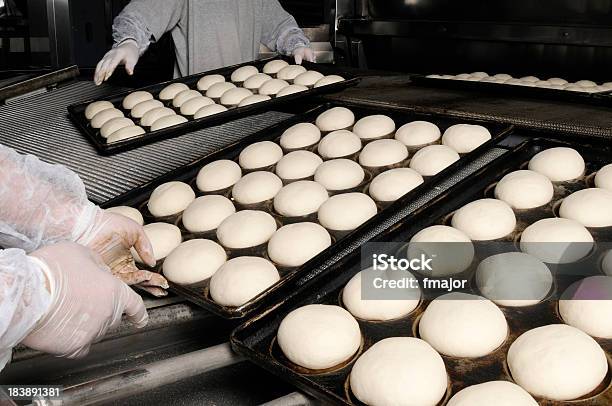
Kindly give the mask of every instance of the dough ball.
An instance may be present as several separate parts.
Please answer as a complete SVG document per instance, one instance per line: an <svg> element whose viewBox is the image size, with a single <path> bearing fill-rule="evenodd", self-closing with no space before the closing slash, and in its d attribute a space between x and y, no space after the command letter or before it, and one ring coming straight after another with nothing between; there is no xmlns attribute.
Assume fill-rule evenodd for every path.
<svg viewBox="0 0 612 406"><path fill-rule="evenodd" d="M211 105L215 104L213 100L207 97L203 96L199 96L189 100L182 104L180 108L180 114L188 116L192 116L202 108Z"/></svg>
<svg viewBox="0 0 612 406"><path fill-rule="evenodd" d="M182 238L180 229L174 225L166 223L152 223L144 226L143 229L152 246L153 254L156 261L163 259L182 243ZM135 250L132 248L132 253L137 263L144 263L137 254Z"/></svg>
<svg viewBox="0 0 612 406"><path fill-rule="evenodd" d="M352 392L358 400L367 405L411 405L436 406L443 398L447 390L448 378L443 359L431 346L424 341L414 337L395 337L384 339L376 343L358 358L354 365L350 374L350 387Z"/></svg>
<svg viewBox="0 0 612 406"><path fill-rule="evenodd" d="M572 180L581 177L585 171L585 162L581 155L574 149L565 147L556 147L542 151L537 154L530 160L528 168L545 176L554 182L559 182Z"/></svg>
<svg viewBox="0 0 612 406"><path fill-rule="evenodd" d="M470 386L460 391L449 400L447 406L489 406L493 405L500 406L538 406L538 404L529 393L519 386L511 382L505 381L492 381L484 383Z"/></svg>
<svg viewBox="0 0 612 406"><path fill-rule="evenodd" d="M111 102L107 101L98 101L90 103L86 108L85 111L85 117L89 120L90 120L98 113L104 110L108 109L112 109L115 107L114 106Z"/></svg>
<svg viewBox="0 0 612 406"><path fill-rule="evenodd" d="M612 191L612 164L609 164L600 169L597 173L594 180L595 182L595 187L605 189Z"/></svg>
<svg viewBox="0 0 612 406"><path fill-rule="evenodd" d="M597 87L597 83L594 82L589 80L582 80L575 82L575 85L585 88Z"/></svg>
<svg viewBox="0 0 612 406"><path fill-rule="evenodd" d="M316 170L324 161L317 155L311 152L301 150L292 152L291 152L283 157L276 165L275 172L282 180L294 180L307 178L313 176Z"/></svg>
<svg viewBox="0 0 612 406"><path fill-rule="evenodd" d="M140 120L140 124L145 127L151 127L154 122L163 117L171 116L177 114L173 110L167 107L159 107L148 111L144 114Z"/></svg>
<svg viewBox="0 0 612 406"><path fill-rule="evenodd" d="M149 100L153 100L153 95L146 91L136 91L131 93L123 99L122 103L122 107L127 110L131 110L135 106L140 103Z"/></svg>
<svg viewBox="0 0 612 406"><path fill-rule="evenodd" d="M144 114L153 109L163 107L163 103L161 101L153 99L149 99L141 102L135 105L131 110L130 115L135 118L143 118Z"/></svg>
<svg viewBox="0 0 612 406"><path fill-rule="evenodd" d="M395 135L395 138L403 143L408 147L420 147L420 146L433 143L439 140L441 136L441 131L435 124L425 121L413 121L402 126L398 129Z"/></svg>
<svg viewBox="0 0 612 406"><path fill-rule="evenodd" d="M284 225L275 232L268 243L268 255L273 262L283 267L298 267L303 265L326 249L331 246L331 237L325 228L315 223L307 222Z"/></svg>
<svg viewBox="0 0 612 406"><path fill-rule="evenodd" d="M397 164L408 158L408 151L405 145L399 141L392 139L381 139L369 143L364 147L359 156L359 163L366 167L382 167Z"/></svg>
<svg viewBox="0 0 612 406"><path fill-rule="evenodd" d="M440 296L431 302L423 314L419 323L419 333L421 338L427 342L440 353L454 357L481 357L491 353L501 346L505 341L508 335L508 326L503 312L492 302L480 296L463 293L455 292Z"/></svg>
<svg viewBox="0 0 612 406"><path fill-rule="evenodd" d="M471 77L479 79L483 79L490 76L485 72L483 72L477 71L479 72L474 72L470 74Z"/></svg>
<svg viewBox="0 0 612 406"><path fill-rule="evenodd" d="M356 229L371 218L377 214L377 208L375 202L368 196L362 193L346 193L333 196L320 206L318 213L318 218L321 225L330 230L339 231L350 231Z"/></svg>
<svg viewBox="0 0 612 406"><path fill-rule="evenodd" d="M274 79L267 81L259 88L258 93L261 95L275 96L278 93L285 87L289 86L289 83L284 80L278 79Z"/></svg>
<svg viewBox="0 0 612 406"><path fill-rule="evenodd" d="M280 276L275 266L269 261L260 257L254 257L244 256L231 259L221 266L212 276L209 289L211 297L215 303L225 306L230 306L235 307L243 305L273 285L280 280Z"/></svg>
<svg viewBox="0 0 612 406"><path fill-rule="evenodd" d="M331 159L349 156L358 152L361 150L362 144L360 138L350 131L346 130L338 130L330 133L321 140L318 146L318 153L325 159Z"/></svg>
<svg viewBox="0 0 612 406"><path fill-rule="evenodd" d="M190 90L184 90L179 93L173 98L172 105L176 108L181 108L184 103L194 98L200 97L202 96L200 92L196 90L188 89Z"/></svg>
<svg viewBox="0 0 612 406"><path fill-rule="evenodd" d="M267 74L263 73L259 73L250 77L243 82L243 87L252 91L256 91L266 82L273 79L272 77Z"/></svg>
<svg viewBox="0 0 612 406"><path fill-rule="evenodd" d="M267 201L273 199L283 186L281 179L273 173L264 171L256 171L248 174L242 177L234 186L232 190L232 196L237 203L244 205L255 204Z"/></svg>
<svg viewBox="0 0 612 406"><path fill-rule="evenodd" d="M263 72L270 75L274 75L278 73L279 71L288 66L289 66L289 63L283 60L279 59L275 60L273 60L265 64L263 68Z"/></svg>
<svg viewBox="0 0 612 406"><path fill-rule="evenodd" d="M187 85L183 83L172 83L167 86L161 90L158 96L160 100L165 101L172 100L181 92L190 89Z"/></svg>
<svg viewBox="0 0 612 406"><path fill-rule="evenodd" d="M551 78L547 81L553 85L564 85L568 84L568 81L564 79L560 78Z"/></svg>
<svg viewBox="0 0 612 406"><path fill-rule="evenodd" d="M119 117L107 121L100 129L100 134L103 138L107 138L114 132L120 129L131 126L135 125L131 119L124 117Z"/></svg>
<svg viewBox="0 0 612 406"><path fill-rule="evenodd" d="M112 119L117 118L124 117L124 114L119 109L113 108L109 108L100 111L92 118L90 124L92 128L97 129L101 128L104 124Z"/></svg>
<svg viewBox="0 0 612 406"><path fill-rule="evenodd" d="M205 232L214 230L228 217L237 211L230 199L220 195L209 195L196 198L185 210L182 215L182 223L186 230L197 233Z"/></svg>
<svg viewBox="0 0 612 406"><path fill-rule="evenodd" d="M516 224L516 219L511 207L507 203L494 199L482 199L470 203L457 210L453 216L452 221L452 226L462 231L473 240L478 241L484 241L500 239L510 234L514 231Z"/></svg>
<svg viewBox="0 0 612 406"><path fill-rule="evenodd" d="M221 97L220 101L222 105L229 106L237 106L240 102L248 97L254 95L250 90L243 88L233 88L224 93Z"/></svg>
<svg viewBox="0 0 612 406"><path fill-rule="evenodd" d="M133 125L135 126L128 126L117 130L110 134L107 139L107 143L111 143L116 142L134 137L145 134L145 130L142 127Z"/></svg>
<svg viewBox="0 0 612 406"><path fill-rule="evenodd" d="M474 247L469 237L461 231L452 227L441 225L435 225L423 229L413 236L410 241L407 253L409 258L420 258L422 254L427 258L431 258L431 271L425 270L420 272L430 277L445 277L461 273L470 267L473 261L475 253Z"/></svg>
<svg viewBox="0 0 612 406"><path fill-rule="evenodd" d="M280 70L276 75L278 79L289 81L293 81L296 77L303 73L307 71L306 68L300 65L288 65Z"/></svg>
<svg viewBox="0 0 612 406"><path fill-rule="evenodd" d="M242 168L246 170L263 168L274 165L283 157L283 151L277 144L271 141L261 141L250 145L243 149L239 156L239 163Z"/></svg>
<svg viewBox="0 0 612 406"><path fill-rule="evenodd" d="M372 115L360 119L354 124L353 131L361 140L368 140L380 138L387 136L393 133L396 127L394 122L390 117L383 115Z"/></svg>
<svg viewBox="0 0 612 406"><path fill-rule="evenodd" d="M280 145L287 150L305 148L316 144L321 138L321 131L313 123L299 123L292 126L283 132L280 138Z"/></svg>
<svg viewBox="0 0 612 406"><path fill-rule="evenodd" d="M313 304L298 308L290 312L282 321L278 329L277 338L278 343L285 356L292 362L302 367L314 370L328 369L343 363L348 360L358 351L361 344L361 333L357 321L344 309L338 306Z"/></svg>
<svg viewBox="0 0 612 406"><path fill-rule="evenodd" d="M233 71L231 75L231 82L241 83L243 82L252 76L258 74L259 70L254 66L243 66Z"/></svg>
<svg viewBox="0 0 612 406"><path fill-rule="evenodd" d="M265 95L256 94L247 97L242 100L238 105L238 107L242 107L267 101L272 99L270 98L272 97Z"/></svg>
<svg viewBox="0 0 612 406"><path fill-rule="evenodd" d="M586 88L580 86L575 84L568 84L564 86L564 90L568 91L577 92L585 92L586 90Z"/></svg>
<svg viewBox="0 0 612 406"><path fill-rule="evenodd" d="M411 313L419 305L421 294L420 289L416 288L409 291L410 299L368 300L362 298L362 275L369 273L375 273L375 275L370 275L366 278L371 281L375 277L387 277L386 272L376 271L370 268L356 274L347 284L344 288L342 294L342 301L344 305L351 314L359 319L371 321L384 321L396 319L403 317ZM414 278L412 274L402 271L402 277L410 278Z"/></svg>
<svg viewBox="0 0 612 406"><path fill-rule="evenodd" d="M320 114L317 118L315 124L321 131L328 132L349 128L355 123L355 117L352 111L344 107L334 107Z"/></svg>
<svg viewBox="0 0 612 406"><path fill-rule="evenodd" d="M264 211L242 210L228 217L218 226L216 235L220 243L225 247L231 249L241 249L255 247L266 243L271 237L277 229L277 224L273 217Z"/></svg>
<svg viewBox="0 0 612 406"><path fill-rule="evenodd" d="M607 251L602 260L602 269L605 275L612 276L612 250L608 250L610 251Z"/></svg>
<svg viewBox="0 0 612 406"><path fill-rule="evenodd" d="M547 263L556 264L564 264L576 262L589 254L594 244L594 240L590 233L583 225L576 221L562 218L546 218L538 221L528 226L521 235L520 248L524 252L532 255Z"/></svg>
<svg viewBox="0 0 612 406"><path fill-rule="evenodd" d="M205 96L214 99L220 99L226 91L233 89L237 86L230 82L219 82L221 83L216 83L210 86L208 90L206 91Z"/></svg>
<svg viewBox="0 0 612 406"><path fill-rule="evenodd" d="M507 357L507 362L513 378L519 385L535 396L561 401L576 399L593 391L604 379L608 370L608 363L604 352L596 341L582 331L573 327L561 324L553 324L530 330L518 337L510 347Z"/></svg>
<svg viewBox="0 0 612 406"><path fill-rule="evenodd" d="M198 119L211 116L217 114L224 112L228 110L225 106L218 104L213 104L211 105L205 106L200 109L195 113L194 118L194 119Z"/></svg>
<svg viewBox="0 0 612 406"><path fill-rule="evenodd" d="M164 116L158 119L152 124L150 128L152 132L175 126L181 124L188 122L188 121L184 116L176 115L172 115Z"/></svg>
<svg viewBox="0 0 612 406"><path fill-rule="evenodd" d="M163 274L171 282L182 285L188 285L201 282L209 278L226 262L227 258L225 250L218 244L210 240L202 239L194 239L182 243L169 254L164 261L163 266Z"/></svg>
<svg viewBox="0 0 612 406"><path fill-rule="evenodd" d="M308 90L308 87L302 85L298 85L294 84L295 85L290 85L285 87L279 91L276 95L276 97L281 97L306 91Z"/></svg>
<svg viewBox="0 0 612 406"><path fill-rule="evenodd" d="M563 293L559 302L559 313L566 324L575 327L592 336L605 339L612 339L612 295L612 277L599 275L601 276L591 276L574 283Z"/></svg>
<svg viewBox="0 0 612 406"><path fill-rule="evenodd" d="M456 162L460 160L459 154L451 148L445 145L429 145L417 151L411 160L409 166L423 176L434 176L441 172Z"/></svg>
<svg viewBox="0 0 612 406"><path fill-rule="evenodd" d="M553 277L548 267L536 257L527 254L515 252L509 252L491 256L485 259L479 264L476 274L476 284L483 295L497 304L503 306L513 307L530 306L541 302L549 293L553 285Z"/></svg>
<svg viewBox="0 0 612 406"><path fill-rule="evenodd" d="M456 79L462 80L466 80L471 78L471 75L467 73L463 73L455 76Z"/></svg>
<svg viewBox="0 0 612 406"><path fill-rule="evenodd" d="M309 87L313 87L316 83L324 77L324 75L318 72L310 70L300 74L293 79L295 85L301 85Z"/></svg>
<svg viewBox="0 0 612 406"><path fill-rule="evenodd" d="M539 82L540 80L540 79L534 76L527 76L520 78L521 81L531 83Z"/></svg>
<svg viewBox="0 0 612 406"><path fill-rule="evenodd" d="M458 124L450 127L445 131L442 140L443 144L453 149L457 152L461 154L469 153L488 141L492 139L490 132L485 127L478 125L462 124Z"/></svg>
<svg viewBox="0 0 612 406"><path fill-rule="evenodd" d="M508 80L513 78L512 76L508 74L501 73L493 76L494 78L504 80Z"/></svg>
<svg viewBox="0 0 612 406"><path fill-rule="evenodd" d="M362 167L354 161L347 159L335 159L322 163L317 169L314 176L314 180L322 185L329 191L340 191L354 188L360 185L365 180L365 173Z"/></svg>
<svg viewBox="0 0 612 406"><path fill-rule="evenodd" d="M537 172L529 170L519 170L505 175L497 184L495 190L495 197L507 203L515 209L530 209L542 206L547 204L552 200L554 193L554 188L552 182L545 176Z"/></svg>
<svg viewBox="0 0 612 406"><path fill-rule="evenodd" d="M575 192L563 200L559 210L560 217L575 220L587 227L608 227L612 226L612 191L596 188L585 189Z"/></svg>
<svg viewBox="0 0 612 406"><path fill-rule="evenodd" d="M236 162L227 159L214 161L204 166L199 172L196 179L196 183L199 190L203 192L210 192L222 190L233 186L242 176L242 172L240 167Z"/></svg>
<svg viewBox="0 0 612 406"><path fill-rule="evenodd" d="M104 211L111 213L118 214L128 218L134 221L141 226L144 225L144 220L142 215L137 209L127 206L117 206L115 207L108 208Z"/></svg>
<svg viewBox="0 0 612 406"><path fill-rule="evenodd" d="M188 184L177 181L172 181L163 184L155 188L150 197L147 206L151 214L156 217L163 217L173 215L181 212L187 208L191 202L195 201L195 193Z"/></svg>
<svg viewBox="0 0 612 406"><path fill-rule="evenodd" d="M214 74L212 75L206 75L199 79L197 83L197 89L204 92L208 90L211 86L217 83L221 83L226 81L224 77L225 76L223 76L219 74Z"/></svg>
<svg viewBox="0 0 612 406"><path fill-rule="evenodd" d="M323 186L316 182L310 181L297 181L286 186L281 189L274 199L274 208L277 213L286 217L295 217L306 216L317 212L320 207L329 197L327 190Z"/></svg>
<svg viewBox="0 0 612 406"><path fill-rule="evenodd" d="M384 172L376 176L369 185L369 195L375 200L381 202L391 202L397 200L423 183L425 181L420 174L413 170L408 168L395 168Z"/></svg>
<svg viewBox="0 0 612 406"><path fill-rule="evenodd" d="M344 80L346 79L341 76L337 75L329 75L322 78L315 83L314 87L316 88L330 85L336 83L346 81Z"/></svg>

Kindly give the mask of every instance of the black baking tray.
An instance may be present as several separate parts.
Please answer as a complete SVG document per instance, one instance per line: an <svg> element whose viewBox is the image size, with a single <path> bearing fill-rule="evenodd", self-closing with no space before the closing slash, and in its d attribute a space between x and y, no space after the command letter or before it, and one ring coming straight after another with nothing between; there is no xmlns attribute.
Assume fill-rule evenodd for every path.
<svg viewBox="0 0 612 406"><path fill-rule="evenodd" d="M140 147L158 141L179 136L192 131L217 125L243 117L268 110L273 110L275 106L285 105L308 98L338 91L345 88L356 85L360 79L352 73L334 66L312 63L305 61L301 64L308 70L315 70L325 75L337 74L345 78L344 81L298 93L247 106L233 108L221 113L195 120L191 118L188 122L121 141L109 144L99 135L99 131L91 127L84 114L87 105L95 101L106 100L112 103L129 117L129 112L125 111L121 105L123 98L132 92L140 90L151 92L155 97L163 88L172 83L184 83L193 89L200 78L207 75L218 74L225 76L228 81L233 71L240 67L249 65L256 66L260 71L267 62L276 59L290 59L275 57L266 59L253 61L204 72L137 89L133 89L110 97L89 100L68 106L68 114L71 119L101 155L111 155Z"/></svg>
<svg viewBox="0 0 612 406"><path fill-rule="evenodd" d="M324 371L308 371L296 366L286 359L276 342L276 334L282 320L291 311L307 304L320 304L341 305L341 296L344 285L363 268L361 253L355 252L330 267L315 280L306 281L295 293L285 299L274 308L242 324L231 334L231 343L235 351L245 356L253 362L290 382L302 390L326 402L337 404L361 404L350 392L348 378L354 361L373 344L385 338L396 336L418 336L417 322L429 300L425 298L410 315L399 319L383 322L371 322L358 320L363 336L363 346L347 364ZM576 148L587 161L587 175L612 161L612 152L600 148L540 138L534 138L522 143L448 190L432 201L378 235L373 242L406 242L421 229L436 224L448 224L450 214L471 201L490 196L492 186L507 173L523 168L528 160L537 153L550 147L569 146ZM562 322L558 315L555 301L546 299L538 305L516 308L502 307L510 328L509 337L502 346L489 355L478 358L459 358L443 356L450 380L446 395L438 405L444 405L450 397L465 387L493 380L512 380L505 361L505 356L512 341L523 332L544 325ZM612 404L611 364L607 378L592 397L570 402L557 402L544 399L536 399L540 405L557 406L570 404L584 406L606 406ZM555 199L559 199L574 191L591 185L592 175L579 181L555 185ZM521 213L517 212L518 229L538 219L538 215L528 210ZM612 231L609 227L593 233L595 241L609 241ZM596 339L612 362L612 340ZM545 217L553 216L554 204L550 204L538 212ZM561 292L563 288L556 279L556 289ZM480 259L491 254L485 251L480 253ZM510 235L506 240L511 241L517 236ZM565 280L564 285L572 282Z"/></svg>
<svg viewBox="0 0 612 406"><path fill-rule="evenodd" d="M217 305L207 294L207 280L203 285L186 286L172 285L170 289L196 304L226 318L244 318L254 314L257 310L282 300L299 276L306 274L314 278L319 270L326 268L328 259L338 252L349 247L353 239L376 225L381 214L394 208L402 207L450 175L466 166L490 147L504 139L513 131L513 127L475 120L464 120L437 114L416 113L398 108L384 109L384 113L393 118L398 126L413 120L427 120L438 124L442 130L453 124L462 123L482 124L492 132L494 138L474 151L464 156L457 162L436 176L426 179L425 183L388 207L379 207L379 214L358 229L343 238L336 239L336 243L303 266L284 274L280 281L269 289L240 307L225 307ZM380 108L344 102L334 102L321 105L306 113L297 115L286 121L254 134L219 151L169 173L110 201L105 203L104 207L126 205L138 208L144 204L155 187L170 180L178 180L192 183L200 168L213 161L221 159L236 159L242 149L254 142L266 140L276 140L289 127L300 122L311 122L323 111L336 106L342 106L350 108L358 118L367 115L381 113ZM179 220L170 218L171 223Z"/></svg>

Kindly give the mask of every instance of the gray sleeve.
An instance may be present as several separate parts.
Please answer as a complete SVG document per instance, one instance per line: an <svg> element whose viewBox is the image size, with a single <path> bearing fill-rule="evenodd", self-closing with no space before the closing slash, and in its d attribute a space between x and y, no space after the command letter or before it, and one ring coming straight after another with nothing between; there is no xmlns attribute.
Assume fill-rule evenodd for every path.
<svg viewBox="0 0 612 406"><path fill-rule="evenodd" d="M186 15L186 6L187 0L132 0L113 21L113 37L115 46L128 39L136 40L141 54L145 52L151 42L155 42L165 33L172 30Z"/></svg>
<svg viewBox="0 0 612 406"><path fill-rule="evenodd" d="M271 50L286 55L291 55L296 48L310 46L310 42L303 32L298 26L296 20L288 13L284 10L277 0L263 0L263 10L262 14L263 22L263 34L261 40L262 44Z"/></svg>

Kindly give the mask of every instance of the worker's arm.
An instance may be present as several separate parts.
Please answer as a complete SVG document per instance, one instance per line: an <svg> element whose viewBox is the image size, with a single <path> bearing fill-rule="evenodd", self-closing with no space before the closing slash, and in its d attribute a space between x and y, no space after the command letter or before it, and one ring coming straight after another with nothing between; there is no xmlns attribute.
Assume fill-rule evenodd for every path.
<svg viewBox="0 0 612 406"><path fill-rule="evenodd" d="M261 42L269 49L284 55L295 55L297 63L301 63L301 59L305 59L314 62L314 54L310 48L310 42L298 25L294 17L284 10L277 0L263 0L263 10L262 14L266 20L262 22L264 27Z"/></svg>

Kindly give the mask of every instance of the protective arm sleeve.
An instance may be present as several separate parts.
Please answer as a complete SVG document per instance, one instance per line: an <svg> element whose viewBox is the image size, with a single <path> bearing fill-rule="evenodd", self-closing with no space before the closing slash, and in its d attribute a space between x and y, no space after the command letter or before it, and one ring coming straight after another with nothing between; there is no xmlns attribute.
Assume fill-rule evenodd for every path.
<svg viewBox="0 0 612 406"><path fill-rule="evenodd" d="M296 48L310 46L310 42L298 25L294 17L284 10L277 0L263 0L264 6L262 16L267 16L263 22L263 27L262 43L269 49L284 55L291 55Z"/></svg>

